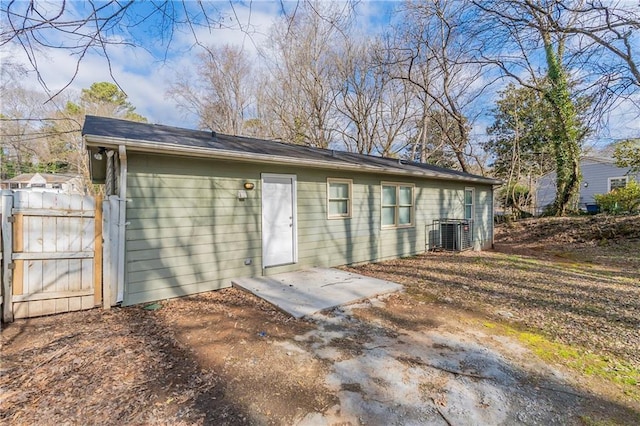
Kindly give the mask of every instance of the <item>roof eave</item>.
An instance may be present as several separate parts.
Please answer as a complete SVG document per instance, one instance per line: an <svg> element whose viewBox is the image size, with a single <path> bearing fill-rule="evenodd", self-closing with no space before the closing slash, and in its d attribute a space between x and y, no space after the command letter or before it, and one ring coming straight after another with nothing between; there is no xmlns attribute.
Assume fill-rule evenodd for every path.
<svg viewBox="0 0 640 426"><path fill-rule="evenodd" d="M311 168L344 170L360 172L379 173L401 176L411 176L441 180L468 182L473 182L491 185L499 185L501 181L488 178L465 177L433 172L417 172L406 170L394 169L378 166L371 166L353 163L338 164L333 161L314 160L293 158L266 154L258 154L216 149L196 147L174 144L159 144L155 142L143 140L111 137L98 135L85 134L84 138L87 146L101 147L115 149L120 145L124 145L129 151L146 152L160 154L176 154L202 158L221 159L231 159L242 161L270 164L295 165L303 165Z"/></svg>

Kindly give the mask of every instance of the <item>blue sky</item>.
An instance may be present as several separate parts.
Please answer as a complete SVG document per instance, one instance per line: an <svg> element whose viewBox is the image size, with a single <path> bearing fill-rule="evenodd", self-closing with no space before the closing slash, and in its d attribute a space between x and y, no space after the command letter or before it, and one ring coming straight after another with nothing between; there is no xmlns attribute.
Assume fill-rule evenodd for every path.
<svg viewBox="0 0 640 426"><path fill-rule="evenodd" d="M125 42L134 41L136 45L111 45L106 48L111 61L111 74L103 52L93 48L83 59L77 76L72 84L57 100L63 104L66 96L73 96L96 81L113 81L110 73L127 94L139 113L145 116L152 122L195 128L198 119L178 111L173 100L164 96L170 83L175 78L194 68L199 49L194 40L205 45L233 44L242 46L248 53L255 54L258 48L265 46L269 29L285 9L290 14L296 9L297 1L267 1L255 0L250 2L206 1L208 15L220 23L217 28L212 29L204 25L194 25L193 30L183 25L170 34L163 25L159 14L144 20L151 10L151 4L143 2L135 4L128 18L105 34L113 40ZM75 72L76 58L70 51L54 49L39 52L39 64L41 73L50 94L56 93L67 84ZM364 34L372 34L384 28L389 22L393 8L400 3L391 1L358 2L358 26ZM196 24L203 24L203 16L196 2L186 2L189 8L186 13L182 8L181 3L177 1L172 11L180 21L188 11ZM6 45L0 52L0 59L9 58L28 65L26 54L17 46ZM34 72L30 72L22 82L28 88L39 91L44 91ZM67 13L81 15L88 9L85 3L76 1L69 3L70 7ZM50 43L74 43L68 39L56 39L60 36L52 33ZM128 23L143 23L131 28Z"/></svg>
<svg viewBox="0 0 640 426"><path fill-rule="evenodd" d="M152 6L148 3L137 3L129 16L130 21L124 21L107 35L114 40L127 42L135 39L137 46L113 45L108 48L113 76L127 94L139 113L147 117L150 122L193 128L197 126L197 118L184 114L166 94L171 81L193 69L200 48L194 44L195 39L205 45L235 44L242 46L249 54L255 54L257 49L264 46L269 29L285 9L291 14L298 3L294 1L278 1L254 0L250 2L206 2L208 14L219 22L218 28L211 29L205 25L194 26L193 31L184 26L172 34L170 43L158 14L132 29L126 23L141 21ZM55 49L40 52L40 67L43 78L52 93L56 92L66 85L75 71L76 58L67 51ZM360 1L356 6L358 28L363 36L372 36L384 29L391 22L393 9L402 3L394 1ZM111 81L108 63L100 51L92 50L82 61L77 77L70 87L58 100L62 105L67 96L76 94L96 81ZM596 137L605 141L640 135L640 124L636 118L637 108L622 106L611 113L610 125ZM172 11L180 19L184 18L184 13L189 13L196 23L203 18L196 2L188 2L188 11L181 10L181 3L177 3ZM19 62L27 63L23 52L15 46L6 45L0 52L0 59L5 60L10 57ZM43 91L34 73L30 72L22 82L25 86L34 90ZM473 133L479 137L491 119L486 116L479 118ZM87 6L81 2L71 2L71 13L77 12ZM485 104L488 111L493 105L493 95L489 94Z"/></svg>

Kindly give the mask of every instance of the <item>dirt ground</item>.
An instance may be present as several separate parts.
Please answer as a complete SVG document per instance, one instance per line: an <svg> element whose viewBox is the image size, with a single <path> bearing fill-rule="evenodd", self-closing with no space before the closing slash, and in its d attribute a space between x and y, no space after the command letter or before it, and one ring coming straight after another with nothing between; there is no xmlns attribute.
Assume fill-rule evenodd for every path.
<svg viewBox="0 0 640 426"><path fill-rule="evenodd" d="M20 321L3 326L0 372L0 421L10 424L300 424L304 425L411 424L455 425L476 424L640 424L640 320L640 239L632 234L574 238L552 221L538 221L499 229L496 251L480 253L431 253L412 258L357 267L352 270L405 284L405 292L349 306L297 321L273 309L269 304L234 288L146 306L82 312ZM570 360L584 362L596 355L614 375L590 374L591 364L577 366L547 353L567 354Z"/></svg>

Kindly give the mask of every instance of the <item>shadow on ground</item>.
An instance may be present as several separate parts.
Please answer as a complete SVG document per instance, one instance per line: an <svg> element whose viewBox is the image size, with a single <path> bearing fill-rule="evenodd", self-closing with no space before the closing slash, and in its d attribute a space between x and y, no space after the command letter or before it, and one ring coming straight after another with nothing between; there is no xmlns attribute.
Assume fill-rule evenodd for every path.
<svg viewBox="0 0 640 426"><path fill-rule="evenodd" d="M138 307L80 312L11 323L2 330L1 420L10 423L34 424L46 419L51 422L116 424L129 423L180 424L327 424L338 422L381 424L467 424L471 418L475 423L544 424L578 424L584 420L613 419L630 425L640 421L636 410L569 385L565 377L507 337L470 325L468 314L447 304L433 303L434 297L414 286L406 294L330 312L307 320L294 320L248 294L232 289L164 302L154 311ZM483 286L476 288L456 280L462 279L460 258L445 258L437 273L448 273L453 277L439 284L449 297L456 297L455 286L467 285L466 294L487 293ZM398 277L416 283L416 269L397 264ZM550 290L535 296L564 293ZM475 265L471 258L462 261Z"/></svg>

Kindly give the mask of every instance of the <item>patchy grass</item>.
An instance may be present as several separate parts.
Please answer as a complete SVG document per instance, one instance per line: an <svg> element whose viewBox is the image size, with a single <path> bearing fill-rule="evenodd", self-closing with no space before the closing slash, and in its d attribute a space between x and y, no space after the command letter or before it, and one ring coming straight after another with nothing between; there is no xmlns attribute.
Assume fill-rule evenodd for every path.
<svg viewBox="0 0 640 426"><path fill-rule="evenodd" d="M613 383L619 387L625 395L635 401L640 402L640 369L628 362L615 357L597 354L583 348L556 342L541 334L529 331L522 331L503 323L485 321L481 324L496 333L512 336L529 348L542 359L548 362L565 366L585 376L597 377Z"/></svg>
<svg viewBox="0 0 640 426"><path fill-rule="evenodd" d="M355 268L357 272L405 284L407 293L425 302L436 301L451 303L464 308L479 311L490 316L494 320L507 320L511 323L535 331L559 343L589 348L606 356L615 356L640 367L640 295L640 272L594 264L586 268L579 264L569 264L543 259L533 259L523 256L499 253L466 253L458 254L443 253L422 255L412 258L366 265ZM640 253L640 242L636 248Z"/></svg>
<svg viewBox="0 0 640 426"><path fill-rule="evenodd" d="M595 419L591 416L580 416L580 420L582 421L585 426L618 426L621 424L617 422L612 420L606 419Z"/></svg>

